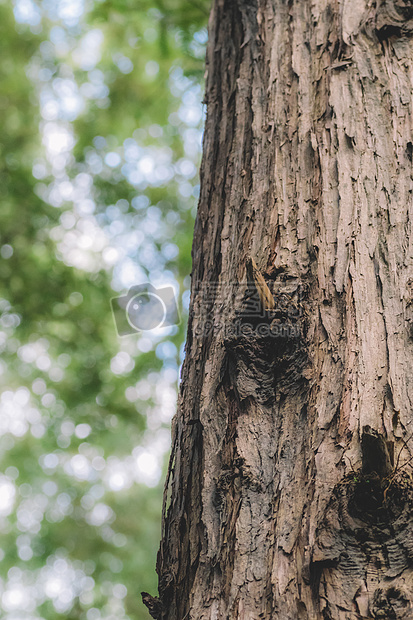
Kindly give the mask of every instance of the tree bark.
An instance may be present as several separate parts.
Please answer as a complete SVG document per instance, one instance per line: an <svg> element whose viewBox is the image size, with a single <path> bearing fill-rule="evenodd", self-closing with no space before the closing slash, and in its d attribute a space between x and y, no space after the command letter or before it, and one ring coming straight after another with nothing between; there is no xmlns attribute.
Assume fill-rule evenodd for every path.
<svg viewBox="0 0 413 620"><path fill-rule="evenodd" d="M384 618L413 618L413 506L410 471L413 388L413 307L412 160L413 2L409 0L216 0L210 17L206 91L207 113L201 174L201 192L193 246L192 298L178 412L173 425L172 452L165 494L162 540L158 560L160 602L156 617L171 620L243 619L274 618L289 620ZM274 307L265 306L266 285L274 300Z"/></svg>

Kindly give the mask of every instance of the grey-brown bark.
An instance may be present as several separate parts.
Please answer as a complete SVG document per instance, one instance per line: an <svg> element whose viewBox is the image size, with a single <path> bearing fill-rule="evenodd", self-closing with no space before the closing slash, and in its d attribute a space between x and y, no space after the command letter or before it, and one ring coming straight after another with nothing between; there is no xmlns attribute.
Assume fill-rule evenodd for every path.
<svg viewBox="0 0 413 620"><path fill-rule="evenodd" d="M201 191L194 241L190 319L178 414L174 421L172 455L166 490L163 536L158 559L161 618L173 620L278 618L282 620L308 619L413 618L413 506L408 461L411 449L413 385L412 158L413 2L405 0L290 0L216 0L211 14L207 60L207 110ZM246 283L249 257L253 257L275 299L275 308L262 313L260 324L276 331L258 332L256 318L249 333L241 331L256 283Z"/></svg>

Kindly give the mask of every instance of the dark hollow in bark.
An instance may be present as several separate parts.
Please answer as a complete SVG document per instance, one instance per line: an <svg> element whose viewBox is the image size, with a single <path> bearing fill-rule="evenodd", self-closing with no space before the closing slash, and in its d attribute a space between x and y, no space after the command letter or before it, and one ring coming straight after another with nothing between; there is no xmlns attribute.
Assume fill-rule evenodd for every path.
<svg viewBox="0 0 413 620"><path fill-rule="evenodd" d="M389 449L389 444L383 435L366 425L363 429L361 445L362 451L362 470L363 474L375 473L380 478L384 478L389 475L393 469L393 465L390 453L393 453L391 448Z"/></svg>

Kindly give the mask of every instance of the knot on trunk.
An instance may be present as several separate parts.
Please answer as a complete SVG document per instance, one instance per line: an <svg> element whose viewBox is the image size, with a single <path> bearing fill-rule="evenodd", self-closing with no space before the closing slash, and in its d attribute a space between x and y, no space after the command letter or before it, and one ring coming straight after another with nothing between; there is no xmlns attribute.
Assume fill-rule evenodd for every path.
<svg viewBox="0 0 413 620"><path fill-rule="evenodd" d="M294 374L294 379L298 380L302 370L307 361L307 347L299 321L290 321L286 315L271 310L258 319L252 317L242 316L238 317L232 326L232 330L227 331L225 345L228 355L228 366L231 383L236 386L240 401L252 396L258 403L264 404L273 401L275 383L280 380L288 380L291 370Z"/></svg>
<svg viewBox="0 0 413 620"><path fill-rule="evenodd" d="M274 386L276 381L283 380L288 381L289 371L294 372L294 381L298 379L307 360L307 343L305 337L305 323L306 311L304 306L306 290L298 278L290 278L288 282L282 281L276 282L268 276L264 277L257 267L254 260L250 258L246 262L247 280L247 287L239 308L236 311L234 321L226 327L224 343L228 354L230 376L232 384L236 386L240 401L250 397L262 404L270 402L274 399Z"/></svg>
<svg viewBox="0 0 413 620"><path fill-rule="evenodd" d="M376 15L375 25L378 33L381 38L387 38L390 36L401 36L413 34L413 0L381 0L378 4Z"/></svg>
<svg viewBox="0 0 413 620"><path fill-rule="evenodd" d="M250 257L246 263L247 287L243 298L232 322L226 327L224 341L228 356L228 366L231 383L236 387L238 396L241 401L251 397L259 403L264 405L273 402L275 383L281 381L297 383L307 359L307 344L305 338L305 322L306 312L304 305L306 290L298 278L289 278L288 282L283 281L277 282L260 272L254 260ZM289 377L292 372L295 378Z"/></svg>
<svg viewBox="0 0 413 620"><path fill-rule="evenodd" d="M371 608L372 614L375 619L392 620L397 620L410 617L410 613L412 608L410 600L404 591L398 587L391 587L387 589L379 588L374 592Z"/></svg>
<svg viewBox="0 0 413 620"><path fill-rule="evenodd" d="M341 611L334 601L339 600L353 600L359 612L358 617L387 620L411 619L412 602L410 593L406 595L404 584L410 584L413 572L413 523L411 517L413 506L413 492L410 477L404 471L390 487L385 500L382 485L384 481L376 477L363 475L360 471L348 475L335 487L329 503L316 531L309 569L309 581L322 598L326 597L330 614L324 616L333 619L341 617ZM377 582L366 582L366 575L378 576ZM332 584L330 591L330 600L325 588Z"/></svg>

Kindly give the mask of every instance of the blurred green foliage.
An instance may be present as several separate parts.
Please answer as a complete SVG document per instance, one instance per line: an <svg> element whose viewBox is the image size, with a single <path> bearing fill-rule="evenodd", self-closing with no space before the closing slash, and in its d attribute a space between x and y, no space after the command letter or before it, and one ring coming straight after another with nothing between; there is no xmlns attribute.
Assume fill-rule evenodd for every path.
<svg viewBox="0 0 413 620"><path fill-rule="evenodd" d="M197 168L200 155L203 62L209 2L182 0L37 0L0 0L0 112L2 120L0 170L0 614L2 618L143 619L150 617L139 599L141 589L156 594L155 560L160 537L161 499L165 458L169 445L169 421L174 412L178 372L182 357L189 280L192 227L198 192ZM179 325L118 338L109 299L146 280L157 286L174 285L183 318Z"/></svg>

